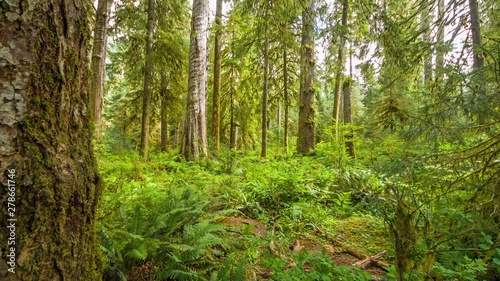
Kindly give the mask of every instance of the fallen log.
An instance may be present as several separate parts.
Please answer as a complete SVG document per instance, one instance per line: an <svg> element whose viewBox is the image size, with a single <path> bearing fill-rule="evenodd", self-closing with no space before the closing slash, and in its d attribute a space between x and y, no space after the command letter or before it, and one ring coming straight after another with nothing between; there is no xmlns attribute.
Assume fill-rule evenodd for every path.
<svg viewBox="0 0 500 281"><path fill-rule="evenodd" d="M371 257L366 258L362 260L358 261L351 266L356 266L362 269L365 269L371 264L378 261L381 257L387 254L387 251L384 251L380 253Z"/></svg>
<svg viewBox="0 0 500 281"><path fill-rule="evenodd" d="M351 255L361 260L371 259L368 256L344 244L338 240L332 237L318 227L314 225L313 225L316 231L317 232L321 234L324 238L333 244L341 248L346 252ZM374 259L375 260L371 260L369 264L373 264L374 266L383 270L387 272L387 268L391 265L388 263Z"/></svg>

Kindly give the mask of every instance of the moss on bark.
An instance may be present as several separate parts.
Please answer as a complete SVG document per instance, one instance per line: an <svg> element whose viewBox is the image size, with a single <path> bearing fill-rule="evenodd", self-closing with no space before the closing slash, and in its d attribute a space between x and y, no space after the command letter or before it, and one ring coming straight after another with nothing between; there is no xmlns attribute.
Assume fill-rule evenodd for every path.
<svg viewBox="0 0 500 281"><path fill-rule="evenodd" d="M101 189L91 145L92 126L87 107L88 102L87 83L88 72L87 45L89 34L86 2L80 0L72 1L51 0L39 2L22 1L9 7L10 11L23 16L14 21L0 19L0 31L5 35L0 40L1 47L5 47L13 58L9 69L3 63L0 78L2 85L12 84L19 77L27 76L25 81L14 88L12 95L17 96L18 103L8 111L17 118L9 125L0 122L1 133L9 131L14 137L8 139L11 151L1 150L2 186L5 190L6 179L4 172L7 168L16 170L16 255L16 274L0 272L0 277L21 280L100 280L100 256L94 229L95 213ZM6 221L1 220L0 238L6 234ZM5 263L6 253L2 251L1 263ZM2 216L7 211L2 208Z"/></svg>

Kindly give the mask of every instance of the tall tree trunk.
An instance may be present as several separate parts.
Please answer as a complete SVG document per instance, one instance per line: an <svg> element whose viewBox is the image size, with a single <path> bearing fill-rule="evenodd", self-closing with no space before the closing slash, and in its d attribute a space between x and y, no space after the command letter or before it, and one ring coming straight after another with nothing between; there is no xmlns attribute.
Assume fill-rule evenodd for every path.
<svg viewBox="0 0 500 281"><path fill-rule="evenodd" d="M188 90L188 95L182 142L181 145L181 154L187 159L197 159L208 156L208 150L206 128L206 88L207 74L206 41L207 19L208 7L207 0L193 0L190 42L189 67Z"/></svg>
<svg viewBox="0 0 500 281"><path fill-rule="evenodd" d="M264 73L263 89L262 98L262 117L261 124L262 128L261 147L261 157L267 157L267 135L268 125L267 120L268 98L268 90L269 70L268 45L267 32L263 33L265 37L265 42L263 47L264 49L263 53ZM265 27L266 31L267 31L267 27Z"/></svg>
<svg viewBox="0 0 500 281"><path fill-rule="evenodd" d="M301 154L305 154L314 150L315 142L314 133L315 135L315 129L314 84L314 72L315 68L314 47L314 19L315 15L314 8L314 0L309 0L307 8L302 12L302 31L301 54L300 88L299 121L297 148L297 152Z"/></svg>
<svg viewBox="0 0 500 281"><path fill-rule="evenodd" d="M182 124L180 121L178 121L175 126L175 127L171 133L171 134L173 137L172 149L175 149L179 148L180 144L180 140L182 136L181 134L182 134L181 130Z"/></svg>
<svg viewBox="0 0 500 281"><path fill-rule="evenodd" d="M431 36L430 23L432 20L432 16L430 8L431 4L429 0L424 0L421 5L423 5L422 9L421 18L421 27L423 31L422 39L426 43L431 44ZM432 53L430 52L424 55L424 84L426 84L432 80Z"/></svg>
<svg viewBox="0 0 500 281"><path fill-rule="evenodd" d="M234 82L235 76L235 72L234 65L232 65L231 67L230 98L230 148L232 149L236 148L236 134L235 136L236 130L236 125L234 120L235 110L235 103L234 105L235 99L235 80Z"/></svg>
<svg viewBox="0 0 500 281"><path fill-rule="evenodd" d="M282 100L278 99L277 112L277 120L278 138L278 144L280 143L281 137L281 117L282 113L281 106L281 101Z"/></svg>
<svg viewBox="0 0 500 281"><path fill-rule="evenodd" d="M164 152L168 150L168 117L166 99L162 97L160 105L160 119L161 125L160 132L161 130L160 143L160 150Z"/></svg>
<svg viewBox="0 0 500 281"><path fill-rule="evenodd" d="M445 7L444 0L438 0L438 17L440 21L437 33L437 38L438 44L444 44L445 21L444 20ZM443 81L443 77L444 59L445 54L444 51L440 48L436 50L436 62L435 77L436 81Z"/></svg>
<svg viewBox="0 0 500 281"><path fill-rule="evenodd" d="M288 135L290 133L288 132L289 128L289 105L288 84L288 80L287 57L286 46L283 51L284 69L284 74L283 72L284 80L284 97L285 101L284 118L284 144L287 155L289 151Z"/></svg>
<svg viewBox="0 0 500 281"><path fill-rule="evenodd" d="M113 0L99 0L96 15L94 34L94 41L91 62L91 70L92 70L90 86L90 105L89 107L95 123L95 134L97 139L102 139L102 112L104 92L105 68L107 37L107 27L109 14Z"/></svg>
<svg viewBox="0 0 500 281"><path fill-rule="evenodd" d="M221 42L222 8L222 0L217 0L216 5L216 15L215 20L216 28L215 39L214 62L214 76L213 101L212 124L212 134L215 141L215 147L216 151L220 151L220 98L221 76L221 47L220 40Z"/></svg>
<svg viewBox="0 0 500 281"><path fill-rule="evenodd" d="M145 161L147 161L149 156L149 133L150 129L151 97L151 87L153 71L153 63L152 59L153 47L154 23L155 11L155 0L148 0L148 15L147 26L148 36L146 42L146 52L145 50L146 58L146 62L144 78L143 97L143 105L141 133L141 140L140 153Z"/></svg>
<svg viewBox="0 0 500 281"><path fill-rule="evenodd" d="M339 121L341 117L340 110L342 98L341 97L341 88L342 74L344 62L344 51L346 35L348 11L349 0L344 0L343 5L341 23L342 32L340 35L338 50L338 59L335 72L334 99L333 117L335 121L336 135L338 135L338 129Z"/></svg>
<svg viewBox="0 0 500 281"><path fill-rule="evenodd" d="M21 0L3 2L0 23L0 95L0 184L3 191L0 212L0 234L3 250L0 259L0 280L100 280L100 252L95 233L95 219L97 206L101 193L101 186L92 149L93 126L94 118L90 115L88 85L89 73L88 46L90 35L88 17L88 2L80 0L68 1L49 0L36 2Z"/></svg>
<svg viewBox="0 0 500 281"><path fill-rule="evenodd" d="M477 0L469 0L470 19L471 25L472 36L473 50L473 65L474 69L479 69L483 67L484 61L481 55L481 50L480 52L481 44L481 35L480 30L479 13L478 4Z"/></svg>
<svg viewBox="0 0 500 281"><path fill-rule="evenodd" d="M351 106L352 92L352 81L350 77L343 85L343 108L344 124L352 124L352 110ZM348 153L351 157L355 158L355 153L353 139L353 129L349 127L349 133L345 136L346 140L345 141L346 149Z"/></svg>
<svg viewBox="0 0 500 281"><path fill-rule="evenodd" d="M167 79L164 71L162 71L161 76L161 91L160 100L161 98L160 107L160 123L161 128L160 129L161 133L160 140L160 150L163 151L167 151L168 149L168 113L167 114L168 108L167 102L168 94L167 83Z"/></svg>

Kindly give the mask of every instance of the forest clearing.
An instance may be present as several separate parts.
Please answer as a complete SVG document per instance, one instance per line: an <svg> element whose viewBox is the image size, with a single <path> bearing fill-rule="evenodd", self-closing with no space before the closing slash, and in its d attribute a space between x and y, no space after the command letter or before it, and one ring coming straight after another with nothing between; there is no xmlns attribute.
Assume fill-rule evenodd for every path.
<svg viewBox="0 0 500 281"><path fill-rule="evenodd" d="M495 0L226 0L73 0L5 0L0 3L0 158L2 201L0 228L0 280L142 281L165 280L248 281L273 280L423 281L427 280L500 281L500 2Z"/></svg>

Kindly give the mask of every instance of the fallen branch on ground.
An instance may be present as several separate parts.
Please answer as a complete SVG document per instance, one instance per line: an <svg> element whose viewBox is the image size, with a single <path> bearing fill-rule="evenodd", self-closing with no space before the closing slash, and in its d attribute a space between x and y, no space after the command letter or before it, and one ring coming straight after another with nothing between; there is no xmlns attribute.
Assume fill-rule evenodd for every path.
<svg viewBox="0 0 500 281"><path fill-rule="evenodd" d="M326 239L330 242L339 247L349 254L363 261L372 258L344 244L338 240L332 237L318 227L314 225L311 224L315 229L317 233L319 233ZM387 263L382 261L376 260L379 258L384 255L382 255L376 259L371 260L366 266L368 266L368 264L372 264L376 267L381 269L387 272L387 268L391 265ZM383 252L385 256L385 251ZM382 253L378 254L379 255Z"/></svg>
<svg viewBox="0 0 500 281"><path fill-rule="evenodd" d="M356 266L362 269L366 269L369 265L375 262L378 262L378 258L379 260L382 256L386 255L387 251L384 251L378 254L359 261L353 264L352 266Z"/></svg>

